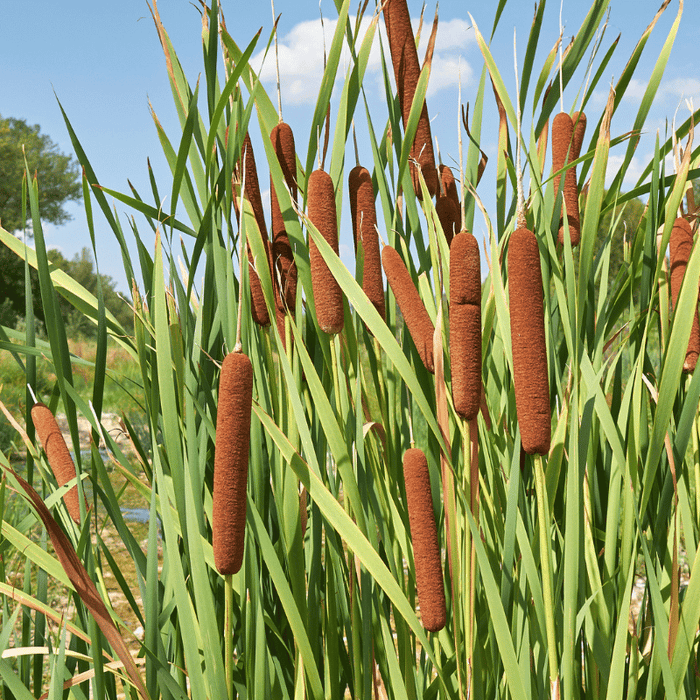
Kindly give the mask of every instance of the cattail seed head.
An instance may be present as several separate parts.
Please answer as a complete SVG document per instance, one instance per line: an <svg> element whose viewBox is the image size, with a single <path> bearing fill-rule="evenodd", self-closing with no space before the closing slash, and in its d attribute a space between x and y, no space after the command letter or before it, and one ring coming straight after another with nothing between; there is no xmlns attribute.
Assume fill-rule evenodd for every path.
<svg viewBox="0 0 700 700"><path fill-rule="evenodd" d="M296 306L297 271L274 185L271 178L271 188L272 257L275 273L275 298L278 311L283 314L287 308L293 314ZM296 157L293 133L288 124L280 122L272 130L270 137L287 185L294 201L297 197L296 166Z"/></svg>
<svg viewBox="0 0 700 700"><path fill-rule="evenodd" d="M520 228L513 233L509 241L508 260L510 319L516 408L523 448L529 454L546 454L549 450L551 439L551 418L544 319L542 278L538 244L534 234L525 228Z"/></svg>
<svg viewBox="0 0 700 700"><path fill-rule="evenodd" d="M339 333L343 329L344 323L343 301L341 288L328 267L311 236L309 242L310 265L316 313L320 328L325 332L331 334ZM320 169L311 173L308 184L308 217L337 255L339 251L335 197L333 181L329 174Z"/></svg>
<svg viewBox="0 0 700 700"><path fill-rule="evenodd" d="M387 280L396 299L419 355L428 371L434 374L433 336L434 332L434 326L421 299L410 275L399 253L393 247L386 245L382 252L382 261Z"/></svg>
<svg viewBox="0 0 700 700"><path fill-rule="evenodd" d="M450 252L450 350L453 398L456 412L464 419L471 420L477 416L480 407L481 387L482 342L481 337L481 286L480 259L478 243L473 235L466 231L461 231L453 240Z"/></svg>
<svg viewBox="0 0 700 700"><path fill-rule="evenodd" d="M555 116L552 125L552 149L553 169L557 171L578 158L586 124L585 115L576 113L575 117L579 118L574 132L574 121L567 113L561 112ZM571 167L565 173L563 192L563 202L566 207L566 213L569 226L571 246L576 246L580 241L580 219L578 201L578 188L575 168ZM563 244L565 229L562 222L559 229L559 242ZM555 177L554 182L555 192L559 191L561 175Z"/></svg>
<svg viewBox="0 0 700 700"><path fill-rule="evenodd" d="M244 353L229 353L223 361L220 377L217 416L214 473L212 534L215 563L217 569L222 575L235 574L241 569L244 550L248 469L252 399L253 371L249 358Z"/></svg>
<svg viewBox="0 0 700 700"><path fill-rule="evenodd" d="M349 175L349 196L356 254L361 248L364 254L362 287L365 293L383 319L386 319L384 292L382 278L374 194L371 175L367 169L359 165L352 169Z"/></svg>
<svg viewBox="0 0 700 700"><path fill-rule="evenodd" d="M435 208L441 226L446 238L448 245L452 245L455 232L459 231L460 226L461 210L449 196L439 194L437 198Z"/></svg>
<svg viewBox="0 0 700 700"><path fill-rule="evenodd" d="M34 405L31 410L31 418L59 487L63 486L76 477L76 469L68 448L55 418L48 407L44 404L39 402ZM80 524L80 507L77 484L64 493L63 499L69 514L76 523Z"/></svg>
<svg viewBox="0 0 700 700"><path fill-rule="evenodd" d="M427 458L420 449L414 448L406 451L403 462L404 476L411 537L413 543L417 590L421 613L421 621L426 630L436 632L443 628L446 622L446 608L442 567L433 507Z"/></svg>
<svg viewBox="0 0 700 700"><path fill-rule="evenodd" d="M439 176L441 184L440 192L450 198L459 210L460 206L460 201L455 178L451 168L441 163L438 167Z"/></svg>
<svg viewBox="0 0 700 700"><path fill-rule="evenodd" d="M252 144L248 133L246 133L243 144L245 175L245 195L250 203L257 224L264 243L269 266L271 253L264 216L263 207ZM254 261L250 247L248 247L249 273L253 319L260 326L269 326L270 320L260 280L258 275L254 268Z"/></svg>
<svg viewBox="0 0 700 700"><path fill-rule="evenodd" d="M272 144L278 159L286 182L291 192L292 199L297 199L296 162L296 156L294 136L291 128L286 122L279 122L272 130L270 136Z"/></svg>
<svg viewBox="0 0 700 700"><path fill-rule="evenodd" d="M420 73L420 68L415 41L406 0L388 0L384 5L384 17L403 119L404 129L408 121ZM424 101L411 152L412 159L419 163L428 191L433 198L436 194L439 187L431 135L427 106ZM417 172L412 163L411 172L415 193L419 200L422 196Z"/></svg>
<svg viewBox="0 0 700 700"><path fill-rule="evenodd" d="M572 148L572 160L576 160L580 155L587 124L587 119L584 112L575 111L572 116L572 121L574 128Z"/></svg>
<svg viewBox="0 0 700 700"><path fill-rule="evenodd" d="M672 303L675 310L682 282L685 274L693 243L693 236L690 224L686 219L680 217L675 220L670 239L670 259ZM697 302L696 302L689 341L683 368L687 372L694 372L700 353L700 326L698 320Z"/></svg>

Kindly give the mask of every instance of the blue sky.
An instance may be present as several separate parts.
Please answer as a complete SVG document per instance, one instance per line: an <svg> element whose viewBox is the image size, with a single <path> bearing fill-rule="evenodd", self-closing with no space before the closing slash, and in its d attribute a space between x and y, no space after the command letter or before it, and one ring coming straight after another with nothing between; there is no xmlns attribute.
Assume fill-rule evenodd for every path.
<svg viewBox="0 0 700 700"><path fill-rule="evenodd" d="M121 0L117 3L88 0L34 0L29 11L25 4L4 2L0 30L0 113L38 124L66 153L73 151L56 99L60 99L103 185L128 192L127 177L142 193L149 191L145 158L149 156L162 191L168 191L169 174L148 108L149 99L168 134L175 139L179 130L160 45L146 0ZM482 64L468 12L485 35L490 33L496 2L441 0L440 25L427 105L445 163L457 157L457 65L462 65L462 101L472 101ZM323 41L317 0L275 0L275 11L281 15L279 27L284 119L293 126L298 144L307 142L314 98L321 74ZM679 124L689 116L684 97L700 107L700 69L697 62L697 42L700 35L700 1L686 0L677 39L633 167L640 167L650 155L656 128L664 132L666 118L671 119L678 108ZM600 85L606 88L620 74L632 50L658 9L661 0L612 0L604 50L620 34L620 43ZM192 85L202 69L200 4L187 0L159 0L159 12ZM513 88L513 30L517 28L518 58L522 60L535 6L531 0L509 0L491 49L503 75ZM645 85L678 10L678 0L673 0L652 34L637 70L637 80L612 124L613 137L629 130ZM269 2L222 2L229 31L240 44L246 44L261 26L265 40L273 25ZM90 243L82 203L68 206L74 220L60 227L46 226L47 242L70 257ZM100 271L113 277L121 290L128 290L116 241L97 213L98 257ZM494 196L495 106L488 95L482 148L493 158L479 190L488 208ZM565 42L576 32L590 3L564 0L562 12ZM548 51L558 37L560 4L549 1L546 8L540 43ZM376 99L377 114L381 116L383 93L379 88L377 64L371 60L365 84L369 100ZM333 0L320 0L329 41L336 12ZM340 235L344 259L352 248L347 215ZM274 68L271 54L263 71L267 89L274 95ZM585 77L582 71L564 97L567 111ZM420 15L421 3L409 0L412 15ZM432 20L435 4L426 5L426 18ZM599 113L602 104L591 104L591 110ZM605 100L605 89L594 99Z"/></svg>

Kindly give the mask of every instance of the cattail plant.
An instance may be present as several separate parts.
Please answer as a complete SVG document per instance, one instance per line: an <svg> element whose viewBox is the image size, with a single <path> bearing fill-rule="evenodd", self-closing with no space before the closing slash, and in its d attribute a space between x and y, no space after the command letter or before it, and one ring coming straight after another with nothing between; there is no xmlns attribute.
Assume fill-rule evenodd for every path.
<svg viewBox="0 0 700 700"><path fill-rule="evenodd" d="M675 220L670 239L671 292L673 305L675 310L678 297L692 248L693 242L693 236L690 224L685 218L680 217ZM688 346L683 367L685 372L693 372L696 366L698 357L700 353L700 326L698 320L697 302L696 302Z"/></svg>
<svg viewBox="0 0 700 700"><path fill-rule="evenodd" d="M429 372L434 373L433 337L434 333L434 326L420 297L406 266L398 252L392 247L387 245L382 250L382 261L387 280L397 301L402 314L420 357Z"/></svg>
<svg viewBox="0 0 700 700"><path fill-rule="evenodd" d="M579 157L580 150L585 132L586 124L586 118L583 112L575 112L573 118L563 111L555 116L552 125L552 154L553 168L555 172L560 170ZM565 174L563 190L563 206L565 205L570 234L571 245L576 246L580 241L580 219L578 201L578 188L575 167L569 167ZM565 229L563 222L563 208L562 219L558 234L559 242L563 244ZM561 176L557 175L554 179L555 194L559 192Z"/></svg>
<svg viewBox="0 0 700 700"><path fill-rule="evenodd" d="M245 530L248 469L252 399L253 372L250 360L244 353L235 351L228 354L223 361L219 383L214 466L212 538L216 569L223 575L236 574L240 569L243 562Z"/></svg>
<svg viewBox="0 0 700 700"><path fill-rule="evenodd" d="M251 140L247 132L243 144L245 176L245 195L250 203L257 224L263 239L269 266L270 262L270 248L265 221L257 171ZM253 320L262 327L269 325L270 320L260 280L258 275L254 268L254 262L250 246L247 253L250 264L250 284Z"/></svg>
<svg viewBox="0 0 700 700"><path fill-rule="evenodd" d="M413 543L417 590L420 607L422 624L427 631L436 632L443 628L446 622L446 607L442 567L434 515L429 473L427 460L423 451L417 448L410 448L404 455L403 465L411 538Z"/></svg>
<svg viewBox="0 0 700 700"><path fill-rule="evenodd" d="M275 292L276 314L278 329L281 329L280 335L284 338L284 315L288 311L293 314L296 306L297 278L297 270L275 188L271 177L271 216L272 238L273 284ZM290 126L281 120L271 131L270 138L293 201L297 196L296 169L296 153L293 133Z"/></svg>
<svg viewBox="0 0 700 700"><path fill-rule="evenodd" d="M323 258L311 236L309 242L309 255L316 314L320 328L325 332L331 334L338 334L344 326L344 315L342 290ZM338 244L337 217L333 181L329 174L319 168L310 174L308 185L308 217L337 255L339 251Z"/></svg>
<svg viewBox="0 0 700 700"><path fill-rule="evenodd" d="M529 454L545 454L549 451L551 436L551 423L549 389L544 319L542 277L538 244L534 234L524 226L514 232L509 240L508 265L510 319L514 380L517 418L520 428L523 450Z"/></svg>
<svg viewBox="0 0 700 700"><path fill-rule="evenodd" d="M451 168L441 163L438 167L438 170L440 182L440 191L441 195L445 195L451 199L459 211L460 207L460 201L455 178Z"/></svg>
<svg viewBox="0 0 700 700"><path fill-rule="evenodd" d="M450 350L453 400L456 412L464 419L471 420L478 414L481 396L481 365L482 361L481 320L481 284L480 259L478 242L472 234L466 230L459 233L453 240L450 252L450 307L449 311L450 333Z"/></svg>
<svg viewBox="0 0 700 700"><path fill-rule="evenodd" d="M382 280L380 255L374 195L371 175L367 169L358 165L350 171L348 184L351 214L356 254L363 250L363 271L362 288L365 293L383 319L386 319L384 291Z"/></svg>
<svg viewBox="0 0 700 700"><path fill-rule="evenodd" d="M384 17L403 121L405 128L408 121L420 73L420 68L415 41L406 0L388 0L384 5ZM435 164L430 125L426 103L424 101L411 152L411 158L419 164L430 195L434 197L438 191L438 177ZM414 188L417 198L423 199L416 167L411 163L411 171Z"/></svg>
<svg viewBox="0 0 700 700"><path fill-rule="evenodd" d="M455 232L459 230L460 224L460 207L447 195L439 194L437 198L435 206L436 212L447 241L448 245L452 244Z"/></svg>
<svg viewBox="0 0 700 700"><path fill-rule="evenodd" d="M54 416L45 404L38 402L31 408L31 418L59 487L63 486L76 477L76 469L68 448ZM80 524L80 506L77 485L73 485L64 495L63 499L69 514L76 523Z"/></svg>

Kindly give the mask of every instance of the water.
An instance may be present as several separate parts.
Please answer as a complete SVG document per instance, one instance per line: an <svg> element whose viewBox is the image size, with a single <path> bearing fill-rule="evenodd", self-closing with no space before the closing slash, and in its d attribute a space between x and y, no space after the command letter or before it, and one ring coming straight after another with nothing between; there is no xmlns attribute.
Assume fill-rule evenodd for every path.
<svg viewBox="0 0 700 700"><path fill-rule="evenodd" d="M126 506L120 508L125 520L144 524L149 522L150 512L148 508L135 508ZM84 491L87 499L91 503L92 495L92 486L90 480L86 478L83 482ZM89 464L92 452L88 451L81 451L81 461L85 464ZM18 468L18 464L12 467L22 476L26 478L26 470L24 467ZM100 455L106 463L109 459L109 454L104 450L100 450ZM75 453L71 450L71 458L75 461ZM160 529L160 519L158 519L158 524Z"/></svg>
<svg viewBox="0 0 700 700"><path fill-rule="evenodd" d="M150 511L146 508L131 508L123 507L120 509L125 520L141 523L149 523Z"/></svg>

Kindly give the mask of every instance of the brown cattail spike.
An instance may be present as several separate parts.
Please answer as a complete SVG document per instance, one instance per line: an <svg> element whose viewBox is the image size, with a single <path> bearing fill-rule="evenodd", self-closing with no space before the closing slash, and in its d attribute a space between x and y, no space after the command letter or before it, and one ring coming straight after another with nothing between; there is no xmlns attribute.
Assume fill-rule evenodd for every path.
<svg viewBox="0 0 700 700"><path fill-rule="evenodd" d="M31 417L40 440L59 487L63 486L77 477L74 463L56 420L48 407L44 404L39 402L34 405L31 410ZM65 493L63 499L69 514L76 523L80 524L80 507L77 484Z"/></svg>
<svg viewBox="0 0 700 700"><path fill-rule="evenodd" d="M446 622L446 608L442 567L432 500L429 471L426 457L420 449L414 448L406 451L403 462L405 485L411 537L413 543L417 590L420 607L422 624L427 631L436 632L443 628Z"/></svg>
<svg viewBox="0 0 700 700"><path fill-rule="evenodd" d="M460 201L455 178L452 172L451 168L441 163L438 168L441 185L440 193L449 197L454 203L459 210L460 207Z"/></svg>
<svg viewBox="0 0 700 700"><path fill-rule="evenodd" d="M356 255L361 250L363 254L363 273L362 286L365 293L383 319L386 319L384 292L382 278L374 194L371 175L367 169L359 165L352 169L349 175L349 195Z"/></svg>
<svg viewBox="0 0 700 700"><path fill-rule="evenodd" d="M461 210L448 195L439 194L435 206L436 212L447 241L448 245L452 245L455 232L459 230L460 226Z"/></svg>
<svg viewBox="0 0 700 700"><path fill-rule="evenodd" d="M578 159L587 121L584 113L575 113L573 120L567 113L561 112L555 116L552 126L552 150L553 168L555 172L561 170L566 164ZM576 246L580 241L580 219L578 201L578 188L575 167L570 167L565 174L563 193L563 208L565 205L570 234L571 245ZM559 242L563 244L565 230L563 222L559 229ZM556 176L554 180L555 192L559 191L561 176Z"/></svg>
<svg viewBox="0 0 700 700"><path fill-rule="evenodd" d="M276 296L278 307L283 311L285 306L293 312L296 304L296 294L297 272L283 217L280 208L274 185L271 180L272 240L273 260L278 271L282 285L281 296L279 291ZM270 137L293 201L297 196L296 171L296 159L294 138L290 127L285 122L280 122L273 129Z"/></svg>
<svg viewBox="0 0 700 700"><path fill-rule="evenodd" d="M682 282L693 245L693 237L691 227L686 219L680 217L675 220L670 239L671 289L673 306L675 310ZM696 366L698 357L700 353L700 327L698 319L697 300L696 302L689 341L683 368L687 372L693 372Z"/></svg>
<svg viewBox="0 0 700 700"><path fill-rule="evenodd" d="M479 246L474 236L466 231L462 231L453 240L450 252L450 350L453 398L456 412L464 419L471 420L478 414L481 395L481 366L482 362L481 339L481 279Z"/></svg>
<svg viewBox="0 0 700 700"><path fill-rule="evenodd" d="M297 270L275 188L271 178L270 192L271 199L272 255L277 329L286 347L284 320L287 310L293 315L296 307ZM293 133L288 124L280 121L272 130L270 137L292 199L296 200L297 194L296 171L296 157Z"/></svg>
<svg viewBox="0 0 700 700"><path fill-rule="evenodd" d="M264 243L269 266L271 254L263 210L262 201L252 145L249 135L246 133L243 144L245 173L245 195L251 206ZM253 319L260 326L269 326L270 320L260 280L258 275L253 266L254 261L250 247L248 247L248 256L250 264L249 271Z"/></svg>
<svg viewBox="0 0 700 700"><path fill-rule="evenodd" d="M515 230L510 239L508 254L508 267L512 353L517 416L519 424L523 449L529 454L546 454L549 450L551 438L551 417L544 319L541 266L537 241L533 233L525 228Z"/></svg>
<svg viewBox="0 0 700 700"><path fill-rule="evenodd" d="M248 467L250 438L253 374L250 359L244 353L229 353L224 360L221 368L217 414L214 475L212 535L216 569L223 575L235 574L240 570L243 560L245 532Z"/></svg>
<svg viewBox="0 0 700 700"><path fill-rule="evenodd" d="M420 73L420 68L415 41L406 0L388 0L384 5L384 17L403 119L404 129L408 121ZM434 197L439 187L431 135L427 106L424 101L411 152L411 158L419 163L430 195ZM414 188L417 198L422 199L420 184L415 166L411 165L411 171Z"/></svg>
<svg viewBox="0 0 700 700"><path fill-rule="evenodd" d="M309 237L310 264L316 314L320 328L326 333L337 334L343 329L344 323L343 301L341 288L325 262L312 237ZM311 173L308 184L308 217L337 255L339 251L337 227L337 217L333 182L329 174L320 169Z"/></svg>
<svg viewBox="0 0 700 700"><path fill-rule="evenodd" d="M433 337L434 333L434 326L418 293L409 272L399 254L393 247L386 245L382 252L382 261L387 280L395 296L404 319L420 357L429 372L434 373Z"/></svg>

